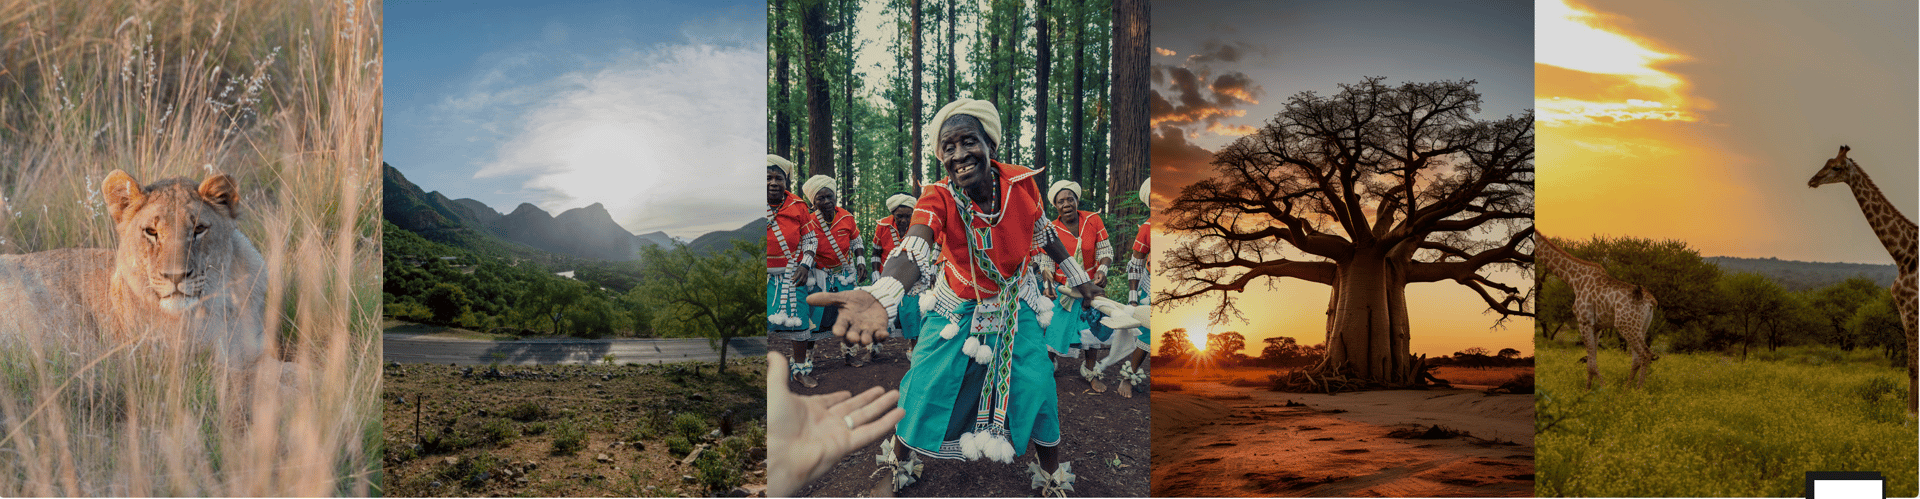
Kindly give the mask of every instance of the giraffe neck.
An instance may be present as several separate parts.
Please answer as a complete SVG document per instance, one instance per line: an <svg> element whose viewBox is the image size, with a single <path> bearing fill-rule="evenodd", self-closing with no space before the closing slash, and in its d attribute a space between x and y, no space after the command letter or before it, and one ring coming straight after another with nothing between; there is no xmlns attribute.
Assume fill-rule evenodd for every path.
<svg viewBox="0 0 1920 499"><path fill-rule="evenodd" d="M1900 212L1894 204L1888 201L1864 171L1856 164L1846 183L1850 188L1870 226L1896 263L1903 269L1912 269L1916 258L1915 237L1916 224Z"/></svg>
<svg viewBox="0 0 1920 499"><path fill-rule="evenodd" d="M1548 272L1559 276L1570 283L1577 274L1582 274L1590 270L1593 264L1582 261L1561 249L1556 245L1548 241L1545 236L1536 235L1543 244L1537 245L1543 250L1535 252L1539 262L1545 267Z"/></svg>

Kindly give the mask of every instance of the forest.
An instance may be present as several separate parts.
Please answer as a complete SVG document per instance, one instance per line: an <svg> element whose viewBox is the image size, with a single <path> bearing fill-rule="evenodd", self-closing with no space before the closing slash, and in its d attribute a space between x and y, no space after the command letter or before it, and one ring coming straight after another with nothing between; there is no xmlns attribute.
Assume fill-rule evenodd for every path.
<svg viewBox="0 0 1920 499"><path fill-rule="evenodd" d="M385 269L384 295L385 315L402 320L459 327L489 333L515 335L562 335L584 337L705 337L720 342L757 331L764 305L759 291L765 275L761 265L765 249L754 243L737 242L731 249L701 252L679 243L670 248L649 246L637 262L566 261L573 278L562 277L540 260L500 257L501 251L471 250L430 241L388 223L383 234Z"/></svg>
<svg viewBox="0 0 1920 499"><path fill-rule="evenodd" d="M1649 331L1649 341L1657 352L1723 352L1744 358L1759 351L1773 352L1789 346L1824 345L1850 352L1859 349L1880 349L1887 360L1904 367L1906 346L1899 319L1887 288L1864 275L1828 277L1822 285L1795 278L1796 291L1774 278L1758 273L1725 270L1681 240L1658 241L1624 236L1560 242L1574 256L1594 262L1602 262L1611 276L1646 287L1658 299L1658 312ZM1578 338L1572 320L1570 287L1563 281L1540 274L1543 284L1536 320L1544 340L1550 342L1569 332ZM1618 346L1618 335L1603 335L1603 344Z"/></svg>
<svg viewBox="0 0 1920 499"><path fill-rule="evenodd" d="M993 101L1002 115L1004 140L997 160L1046 170L1038 179L1042 188L1065 177L1079 182L1086 192L1081 209L1102 213L1117 248L1126 248L1148 213L1136 194L1148 173L1146 131L1146 40L1144 30L1114 30L1117 15L1123 25L1145 25L1146 4L1138 1L1086 0L769 0L768 142L772 152L800 164L794 185L816 174L841 180L841 204L860 221L863 236L870 237L874 221L884 218L883 199L901 191L917 195L919 186L945 176L923 152L924 122L945 104L962 96ZM1114 88L1113 81L1138 81L1137 85ZM1139 126L1114 128L1114 123L1135 123Z"/></svg>

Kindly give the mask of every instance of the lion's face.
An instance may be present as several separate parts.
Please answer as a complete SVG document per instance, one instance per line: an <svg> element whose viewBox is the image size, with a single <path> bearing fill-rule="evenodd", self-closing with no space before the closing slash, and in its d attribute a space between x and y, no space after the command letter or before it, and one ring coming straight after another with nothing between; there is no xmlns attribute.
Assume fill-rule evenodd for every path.
<svg viewBox="0 0 1920 499"><path fill-rule="evenodd" d="M238 195L233 180L225 174L211 176L196 186L184 178L163 180L142 188L126 173L116 170L107 177L102 189L114 222L119 245L115 258L114 279L144 301L150 299L166 312L177 314L187 311L218 289L234 260L233 243L236 228Z"/></svg>

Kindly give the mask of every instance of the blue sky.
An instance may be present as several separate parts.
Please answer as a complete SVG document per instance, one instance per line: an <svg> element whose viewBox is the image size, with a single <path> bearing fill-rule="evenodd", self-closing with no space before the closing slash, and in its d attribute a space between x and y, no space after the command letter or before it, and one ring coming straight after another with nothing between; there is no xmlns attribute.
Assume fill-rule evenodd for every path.
<svg viewBox="0 0 1920 499"><path fill-rule="evenodd" d="M476 2L392 1L385 3L385 160L427 190L438 190L452 198L475 198L505 213L527 202L553 213L601 202L631 232L663 230L680 238L736 227L764 214L757 196L765 150L765 3L724 1L578 2Z"/></svg>

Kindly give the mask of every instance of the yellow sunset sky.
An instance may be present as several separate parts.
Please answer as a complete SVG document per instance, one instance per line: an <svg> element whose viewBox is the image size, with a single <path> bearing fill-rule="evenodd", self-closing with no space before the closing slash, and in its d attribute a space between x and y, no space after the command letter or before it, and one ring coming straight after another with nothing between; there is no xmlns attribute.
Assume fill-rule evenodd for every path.
<svg viewBox="0 0 1920 499"><path fill-rule="evenodd" d="M1580 239L1603 235L1685 240L1703 255L1882 264L1892 263L1867 226L1852 195L1843 184L1808 189L1806 180L1844 143L1886 196L1910 217L1916 213L1916 77L1915 6L1913 2L1581 1L1548 0L1536 3L1536 96L1539 121L1537 228L1554 237Z"/></svg>

